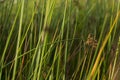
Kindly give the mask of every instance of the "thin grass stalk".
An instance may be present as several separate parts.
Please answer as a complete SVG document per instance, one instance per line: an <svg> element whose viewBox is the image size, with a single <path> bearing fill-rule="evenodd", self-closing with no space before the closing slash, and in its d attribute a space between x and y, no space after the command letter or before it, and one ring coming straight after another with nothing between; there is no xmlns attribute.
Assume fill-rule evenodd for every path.
<svg viewBox="0 0 120 80"><path fill-rule="evenodd" d="M51 22L51 20L53 16L53 13L55 6L56 1L54 0L52 0L50 4L50 1L48 4L47 2L46 9L46 15L44 23L44 29L48 27L49 29ZM42 53L41 57L39 70L38 79L40 78L41 72L42 67L43 63L45 64L46 63L44 59L45 48L47 47L45 47L47 42L48 33L45 33L45 30L42 35L43 36L44 34L45 38L43 45L42 52ZM49 14L48 15L48 13L49 13ZM42 38L43 38L43 37L42 36ZM44 62L43 62L43 61L44 61Z"/></svg>
<svg viewBox="0 0 120 80"><path fill-rule="evenodd" d="M114 41L117 28L117 27L118 26L116 22L115 28L113 33L112 42ZM117 9L117 14L119 12L120 8L119 9L120 5L120 0L118 0ZM115 1L114 2L115 4Z"/></svg>
<svg viewBox="0 0 120 80"><path fill-rule="evenodd" d="M46 57L49 57L51 54L50 53L52 49L54 46L55 45L51 43L55 43L53 42L57 41L58 37L57 38L58 27L57 27L52 40L49 48L44 57L44 59L48 59L45 61L49 61L50 60Z"/></svg>
<svg viewBox="0 0 120 80"><path fill-rule="evenodd" d="M87 76L91 65L92 55L94 49L92 48L94 47L92 47L89 54L90 54L88 61L87 65L88 63L86 71L86 74Z"/></svg>
<svg viewBox="0 0 120 80"><path fill-rule="evenodd" d="M30 28L30 27L33 28L33 26L31 26L33 21L34 16L35 14L34 13L36 12L33 12L32 17L29 24L28 25L27 29L21 41L21 42L18 52L19 52L22 47L23 44L28 32ZM31 39L30 38L30 40L31 40Z"/></svg>
<svg viewBox="0 0 120 80"><path fill-rule="evenodd" d="M114 76L116 64L119 52L120 44L120 36L119 39L116 51L115 57L112 70L111 79L109 80L114 80Z"/></svg>
<svg viewBox="0 0 120 80"><path fill-rule="evenodd" d="M31 53L31 52L35 51L35 48L34 48L30 50L17 57L17 59L19 59L24 56ZM14 59L10 61L3 66L3 68L4 68L11 64L16 60Z"/></svg>
<svg viewBox="0 0 120 80"><path fill-rule="evenodd" d="M99 63L101 56L103 50L112 32L114 28L116 23L118 20L118 19L120 12L118 12L114 21L110 29L110 30L106 36L100 49L98 53L98 55L96 59L95 63L93 67L89 77L88 76L88 80L92 79L92 77L93 77Z"/></svg>
<svg viewBox="0 0 120 80"><path fill-rule="evenodd" d="M39 36L38 41L36 47L36 49L33 55L32 61L29 73L29 76L33 75L31 74L33 71L34 64L37 53L38 49L42 48L39 46L41 41L41 30L43 19L43 12L45 3L44 5L44 2L46 1L41 2L43 3L42 9L42 13L41 17L42 15L40 25ZM39 72L38 71L38 73L39 73Z"/></svg>
<svg viewBox="0 0 120 80"><path fill-rule="evenodd" d="M116 30L117 26L117 22L113 31L113 37L111 34L108 40L108 45L107 43L108 51L109 53L112 45L113 39L114 41L114 37ZM112 9L111 12L114 13L115 5L115 1L113 0L112 3L113 1L112 5ZM111 16L110 22L110 26L112 26L113 18L113 13Z"/></svg>
<svg viewBox="0 0 120 80"><path fill-rule="evenodd" d="M107 20L108 16L107 13L104 19L104 23L103 23L100 35L98 42L97 47L95 51L95 53L93 57L92 61L89 72L88 77L89 75L95 61L99 47L101 43L102 38L105 27Z"/></svg>
<svg viewBox="0 0 120 80"><path fill-rule="evenodd" d="M81 80L83 75L83 72L84 70L87 57L87 55L84 55L84 60L82 66L82 68L80 72L79 80Z"/></svg>
<svg viewBox="0 0 120 80"><path fill-rule="evenodd" d="M78 73L81 67L80 67L84 61L84 59L85 57L80 58L79 56L78 63L77 67L71 78L72 79L73 77L73 80L75 80L77 76L77 74L80 74ZM79 55L80 57L80 52Z"/></svg>
<svg viewBox="0 0 120 80"><path fill-rule="evenodd" d="M22 27L23 14L24 8L24 0L22 0L21 12L20 19L19 29L18 34L17 46L16 49L15 60L13 72L12 80L15 80L16 73L17 65L18 61L17 63L17 58L19 53L18 52L20 44L21 35Z"/></svg>
<svg viewBox="0 0 120 80"><path fill-rule="evenodd" d="M54 65L55 65L55 62L57 58L57 51L58 51L58 46L56 47L55 53L54 53L55 55L54 55L53 63L52 63L51 68L49 70L46 78L45 78L47 80L49 76L49 73L51 77L50 77L50 79L53 79L54 76L53 75L54 74ZM48 49L48 51L44 57L44 59L45 59L50 56L50 52L55 45L53 44L50 45L50 48ZM57 32L58 32L58 27L56 29L55 33L55 32L52 40L52 43L54 43L54 41L56 41L57 40L57 37L56 36L57 36ZM46 60L49 61L49 59ZM55 39L56 39L56 40ZM47 56L48 55L48 56ZM51 73L51 74L50 73Z"/></svg>
<svg viewBox="0 0 120 80"><path fill-rule="evenodd" d="M66 12L67 8L68 0L66 0L65 3L64 14L61 28L60 40L64 39L63 38L64 28L65 22ZM60 45L59 53L57 54L59 54L58 58L57 71L56 80L60 79L59 78L59 76L60 68L59 70L60 66L61 56L62 44L61 42ZM63 77L63 79L64 79L64 78Z"/></svg>
<svg viewBox="0 0 120 80"><path fill-rule="evenodd" d="M102 58L99 65L98 66L97 70L96 71L93 78L91 79L94 80L95 80L96 76L98 80L100 80L99 74L100 68L104 60L104 57L102 57ZM98 78L97 76L98 74Z"/></svg>
<svg viewBox="0 0 120 80"><path fill-rule="evenodd" d="M30 40L30 44L29 42L30 46L30 48L29 46L30 50L32 49L34 45L32 44L34 36L33 35L33 22L31 23L30 34L30 38L29 36ZM32 52L31 52L29 56L32 56ZM28 27L29 27L29 26L28 25ZM28 29L28 28L27 27L27 29Z"/></svg>
<svg viewBox="0 0 120 80"><path fill-rule="evenodd" d="M7 50L11 37L12 36L15 25L15 24L17 20L18 15L20 10L20 4L17 12L17 13L15 17L15 19L12 26L11 27L10 34L9 32L8 38L6 42L6 43L2 56L0 63L1 64L0 71L0 80L1 80L2 73L2 69L4 65L4 62L5 54Z"/></svg>
<svg viewBox="0 0 120 80"><path fill-rule="evenodd" d="M108 40L108 45L107 46L108 46L108 52L110 51L110 48L111 48L111 43L112 43L112 35L111 34L109 40ZM112 9L111 12L113 13L115 8L115 1L114 0L112 1ZM110 18L110 26L112 26L112 22L113 22L113 14L111 15L111 18ZM115 31L115 27L113 31ZM117 25L117 24L116 25ZM114 32L113 32L114 33ZM114 35L114 34L113 35Z"/></svg>
<svg viewBox="0 0 120 80"><path fill-rule="evenodd" d="M78 19L76 18L75 28L74 29L72 38L76 38L75 37L77 27L77 23ZM69 50L73 49L72 48L72 44L73 46L74 39L71 41L71 44ZM77 15L76 17L78 17Z"/></svg>
<svg viewBox="0 0 120 80"><path fill-rule="evenodd" d="M44 25L43 25L43 31L41 32L41 40L43 42L43 47L42 47L42 50L40 52L38 52L39 55L38 55L38 57L37 57L37 63L36 63L35 74L34 74L33 79L36 79L36 75L37 75L37 69L38 69L38 65L40 65L38 72L39 71L39 75L38 75L37 79L40 79L41 76L41 69L42 69L42 65L43 65L43 57L44 57L44 53L45 53L45 48L47 48L45 47L47 42L48 33L45 33L45 31L44 31L46 28L49 28L50 22L51 22L51 17L52 17L53 9L55 8L51 6L54 5L54 1L50 2L50 0L47 2L47 4L46 4L46 15L45 15ZM40 52L41 52L41 57L40 57ZM51 9L49 10L49 9ZM51 10L51 11L50 10ZM49 15L50 14L50 15ZM40 49L39 50L40 50ZM39 62L40 62L40 63ZM39 63L39 64L38 63Z"/></svg>
<svg viewBox="0 0 120 80"><path fill-rule="evenodd" d="M54 77L56 77L52 74L54 74L54 69L56 66L55 65L55 61L57 61L58 55L57 53L59 48L58 47L57 45L55 52L54 58L50 69L49 70L47 75L45 79L47 80L49 76L49 75L51 71L51 76Z"/></svg>
<svg viewBox="0 0 120 80"><path fill-rule="evenodd" d="M63 76L63 80L67 79L66 78L66 72L67 66L66 68L67 61L68 49L68 41L66 41L65 44L65 48L64 61L64 65ZM69 31L70 27L69 29L70 25L70 20L69 22L70 18L70 16L71 12L70 14L71 8L71 2L73 1L70 0L69 5L69 10L68 17L68 21L69 21L67 25L67 30L66 34L67 32L66 36L66 40L68 40L69 36ZM67 2L66 5L67 7Z"/></svg>
<svg viewBox="0 0 120 80"><path fill-rule="evenodd" d="M100 69L98 69L97 80L100 80Z"/></svg>

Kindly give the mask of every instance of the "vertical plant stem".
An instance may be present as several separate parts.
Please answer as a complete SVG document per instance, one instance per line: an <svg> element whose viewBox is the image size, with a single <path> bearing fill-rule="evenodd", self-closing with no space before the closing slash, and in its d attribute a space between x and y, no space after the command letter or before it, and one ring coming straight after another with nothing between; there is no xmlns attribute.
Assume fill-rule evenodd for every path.
<svg viewBox="0 0 120 80"><path fill-rule="evenodd" d="M118 57L120 45L120 36L119 39L116 51L115 57L112 70L111 79L109 80L114 80L114 73L115 75L114 71L115 73L116 62Z"/></svg>
<svg viewBox="0 0 120 80"><path fill-rule="evenodd" d="M17 59L19 52L18 53L20 42L21 37L22 25L23 16L24 4L24 0L22 0L21 12L20 21L18 34L17 46L16 49L15 60L13 72L12 80L15 80L16 73L17 63Z"/></svg>
<svg viewBox="0 0 120 80"><path fill-rule="evenodd" d="M116 23L118 20L120 12L118 12L114 21L110 29L110 30L106 36L100 49L98 53L98 55L96 59L95 63L93 67L89 77L88 80L91 80L96 70L100 60L102 52L111 34L114 28Z"/></svg>
<svg viewBox="0 0 120 80"><path fill-rule="evenodd" d="M20 10L20 5L17 12L17 13L15 17L15 19L11 28L10 32L8 36L8 38L6 42L6 43L2 56L0 63L1 67L0 65L0 80L1 80L2 73L2 69L4 65L4 62L5 54L7 50L11 37L12 36L15 25L15 24L17 20L18 14Z"/></svg>

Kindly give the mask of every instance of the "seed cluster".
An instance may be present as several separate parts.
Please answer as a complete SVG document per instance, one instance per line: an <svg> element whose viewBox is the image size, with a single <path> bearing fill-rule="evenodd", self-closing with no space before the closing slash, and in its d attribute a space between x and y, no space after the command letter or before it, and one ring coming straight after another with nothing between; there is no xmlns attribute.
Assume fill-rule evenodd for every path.
<svg viewBox="0 0 120 80"><path fill-rule="evenodd" d="M87 38L87 41L84 43L87 45L93 47L91 48L96 48L98 43L97 41L92 34L89 34Z"/></svg>

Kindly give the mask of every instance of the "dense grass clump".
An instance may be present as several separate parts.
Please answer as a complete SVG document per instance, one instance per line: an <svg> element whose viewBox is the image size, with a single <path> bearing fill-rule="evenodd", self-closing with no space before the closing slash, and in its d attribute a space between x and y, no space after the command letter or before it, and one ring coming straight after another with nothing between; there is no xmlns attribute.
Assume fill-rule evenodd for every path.
<svg viewBox="0 0 120 80"><path fill-rule="evenodd" d="M119 21L120 15L120 4L119 0L15 0L1 0L0 3L0 80L119 80L120 72L120 61L119 63L120 57L120 31L119 33L120 27L120 19Z"/></svg>

